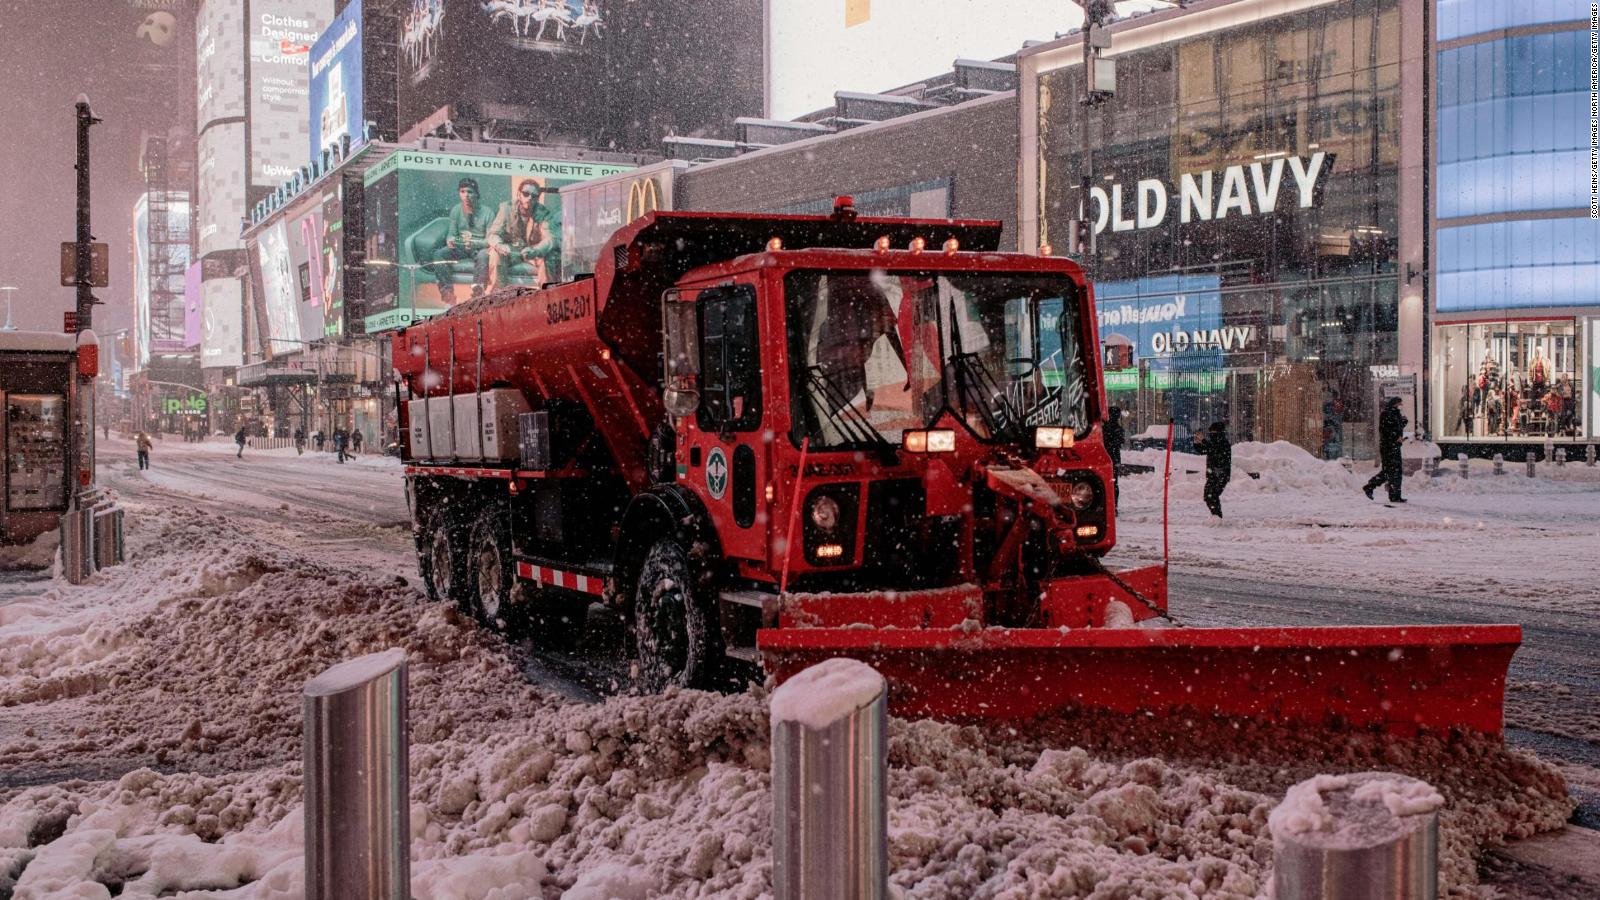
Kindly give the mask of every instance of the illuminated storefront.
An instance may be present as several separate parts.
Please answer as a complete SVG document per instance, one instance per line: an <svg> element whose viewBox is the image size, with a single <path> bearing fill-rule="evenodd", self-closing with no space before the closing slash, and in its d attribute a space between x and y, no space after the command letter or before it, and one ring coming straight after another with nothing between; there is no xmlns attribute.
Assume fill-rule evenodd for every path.
<svg viewBox="0 0 1600 900"><path fill-rule="evenodd" d="M1125 409L1129 435L1163 433L1170 417L1180 438L1222 420L1234 440L1289 441L1325 458L1372 458L1379 393L1420 376L1421 328L1403 338L1400 259L1402 158L1402 10L1395 0L1268 4L1242 0L1220 11L1156 14L1111 26L1120 90L1092 115L1093 165L1090 211L1098 245L1088 264L1095 281L1110 403ZM1081 194L1082 46L1075 37L1022 51L1020 243L1026 251L1047 244L1064 253Z"/></svg>
<svg viewBox="0 0 1600 900"><path fill-rule="evenodd" d="M1431 365L1433 432L1447 454L1540 453L1544 443L1588 443L1598 436L1596 384L1600 366L1600 221L1591 217L1589 102L1590 33L1587 3L1523 5L1500 0L1436 0L1433 117L1438 136L1433 168L1436 184L1432 241L1435 273Z"/></svg>

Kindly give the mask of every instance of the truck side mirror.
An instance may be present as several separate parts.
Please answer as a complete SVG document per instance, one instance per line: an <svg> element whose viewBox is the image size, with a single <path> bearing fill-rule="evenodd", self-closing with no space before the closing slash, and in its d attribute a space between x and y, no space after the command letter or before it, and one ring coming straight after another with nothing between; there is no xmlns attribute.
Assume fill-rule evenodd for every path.
<svg viewBox="0 0 1600 900"><path fill-rule="evenodd" d="M669 415L675 418L691 415L698 409L700 402L700 397L697 391L687 389L669 388L664 393L664 405Z"/></svg>

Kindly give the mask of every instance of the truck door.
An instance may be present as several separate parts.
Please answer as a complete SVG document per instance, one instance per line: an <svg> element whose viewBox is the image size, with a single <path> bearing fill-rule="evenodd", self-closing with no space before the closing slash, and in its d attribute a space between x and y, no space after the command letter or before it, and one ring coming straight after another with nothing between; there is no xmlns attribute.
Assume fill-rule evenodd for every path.
<svg viewBox="0 0 1600 900"><path fill-rule="evenodd" d="M705 289L696 298L700 345L701 401L695 415L695 428L689 430L686 474L692 487L703 497L715 521L726 555L748 559L766 558L767 514L768 444L764 439L760 345L756 290L751 284L734 284Z"/></svg>

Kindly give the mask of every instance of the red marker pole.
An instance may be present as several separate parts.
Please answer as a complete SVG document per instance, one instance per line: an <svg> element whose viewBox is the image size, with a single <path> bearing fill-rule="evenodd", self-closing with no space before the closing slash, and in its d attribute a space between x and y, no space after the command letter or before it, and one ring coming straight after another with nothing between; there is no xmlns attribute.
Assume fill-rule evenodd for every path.
<svg viewBox="0 0 1600 900"><path fill-rule="evenodd" d="M1163 488L1163 562L1164 568L1168 566L1169 556L1168 529L1168 500L1170 484L1170 462L1172 450L1174 428L1173 421L1169 418L1169 425L1165 456Z"/></svg>
<svg viewBox="0 0 1600 900"><path fill-rule="evenodd" d="M786 594L794 534L798 520L802 487L810 437L805 437L802 442L799 465L794 484L795 493L791 503L791 511L787 530L784 560L780 581L780 598Z"/></svg>

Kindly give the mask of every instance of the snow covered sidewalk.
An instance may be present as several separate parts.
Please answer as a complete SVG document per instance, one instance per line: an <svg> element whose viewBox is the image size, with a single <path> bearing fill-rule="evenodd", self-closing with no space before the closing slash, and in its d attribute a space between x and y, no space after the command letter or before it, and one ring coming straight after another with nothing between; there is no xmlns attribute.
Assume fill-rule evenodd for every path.
<svg viewBox="0 0 1600 900"><path fill-rule="evenodd" d="M418 900L527 898L761 897L771 892L767 701L759 688L733 697L686 691L578 705L527 686L515 650L396 577L344 567L284 530L177 506L130 501L131 560L76 588L45 582L37 595L0 608L0 890L21 899L161 896L203 900L289 900L302 896L299 691L306 680L337 661L393 646L406 648L411 660L413 885ZM1399 742L1371 735L1313 736L1263 725L1070 716L1015 731L894 720L890 729L892 881L911 897L1257 896L1265 889L1270 852L1265 817L1288 786L1318 771L1398 770L1427 779L1444 793L1444 874L1451 887L1474 882L1473 854L1502 840L1558 827L1572 809L1559 775L1543 763L1480 738Z"/></svg>
<svg viewBox="0 0 1600 900"><path fill-rule="evenodd" d="M1406 504L1397 507L1366 499L1360 489L1375 469L1346 470L1340 463L1317 460L1301 449L1283 443L1235 445L1234 475L1223 497L1224 520L1213 519L1202 504L1204 458L1174 453L1170 529L1172 564L1177 570L1226 574L1284 583L1336 585L1587 613L1600 613L1600 586L1594 578L1596 551L1600 546L1600 467L1539 465L1536 477L1526 478L1524 466L1507 464L1503 475L1494 476L1489 461L1473 461L1470 478L1462 480L1451 463L1438 478L1419 473L1405 479ZM1153 465L1156 472L1123 477L1116 558L1160 560L1162 533L1161 452L1150 450L1125 454L1125 462Z"/></svg>

